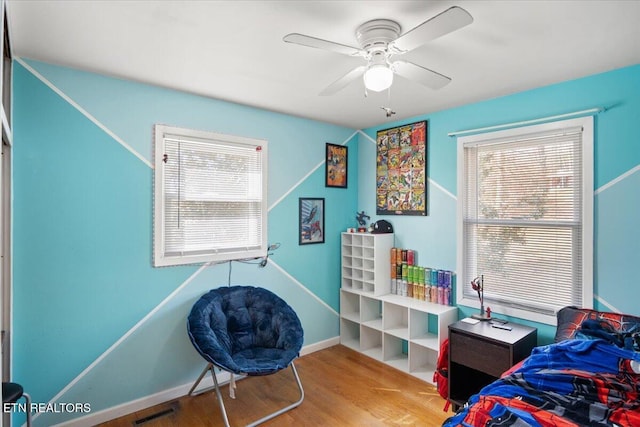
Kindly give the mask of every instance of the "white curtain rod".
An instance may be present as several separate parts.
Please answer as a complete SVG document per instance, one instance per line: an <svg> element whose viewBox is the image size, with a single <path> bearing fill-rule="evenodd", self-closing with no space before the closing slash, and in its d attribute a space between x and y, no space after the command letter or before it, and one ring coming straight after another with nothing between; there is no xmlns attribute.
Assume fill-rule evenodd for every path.
<svg viewBox="0 0 640 427"><path fill-rule="evenodd" d="M498 125L480 128L459 131L448 133L448 136L452 137L456 136L472 134L508 128L544 122L560 119L589 115L594 115L607 110L603 107L596 107L590 109L578 111L552 116L529 120Z"/></svg>

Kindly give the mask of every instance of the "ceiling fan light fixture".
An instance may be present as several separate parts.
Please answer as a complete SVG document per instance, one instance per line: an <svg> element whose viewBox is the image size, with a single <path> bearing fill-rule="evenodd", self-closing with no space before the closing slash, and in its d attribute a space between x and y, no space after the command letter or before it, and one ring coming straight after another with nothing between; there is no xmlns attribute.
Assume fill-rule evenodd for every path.
<svg viewBox="0 0 640 427"><path fill-rule="evenodd" d="M364 84L367 89L375 92L379 92L388 89L392 85L393 79L393 71L385 64L373 64L368 67L364 74Z"/></svg>

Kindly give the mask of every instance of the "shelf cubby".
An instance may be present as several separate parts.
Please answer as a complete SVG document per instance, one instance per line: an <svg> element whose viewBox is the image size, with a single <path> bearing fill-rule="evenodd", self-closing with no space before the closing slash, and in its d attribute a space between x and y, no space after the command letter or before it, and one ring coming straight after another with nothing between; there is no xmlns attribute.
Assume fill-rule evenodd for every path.
<svg viewBox="0 0 640 427"><path fill-rule="evenodd" d="M361 307L361 316L360 318L362 325L381 331L382 331L383 327L382 322L382 302L378 299L362 296L360 301Z"/></svg>
<svg viewBox="0 0 640 427"><path fill-rule="evenodd" d="M350 348L355 350L360 351L360 325L356 322L351 321L345 318L341 318L340 323L341 328L340 333L340 343Z"/></svg>
<svg viewBox="0 0 640 427"><path fill-rule="evenodd" d="M410 342L409 352L411 355L409 366L409 373L422 379L429 382L433 382L433 375L436 368L438 355L438 351L423 346L415 342Z"/></svg>
<svg viewBox="0 0 640 427"><path fill-rule="evenodd" d="M360 322L360 300L359 295L345 292L341 293L340 303L341 317L345 319L349 320L353 322Z"/></svg>
<svg viewBox="0 0 640 427"><path fill-rule="evenodd" d="M409 356L405 349L407 345L407 341L396 336L385 333L383 337L383 362L397 369L408 372L408 366Z"/></svg>
<svg viewBox="0 0 640 427"><path fill-rule="evenodd" d="M393 303L384 302L383 309L384 316L383 319L383 328L385 332L405 340L409 339L409 333L408 312L407 308Z"/></svg>
<svg viewBox="0 0 640 427"><path fill-rule="evenodd" d="M410 319L409 319L411 335L410 339L420 345L427 348L437 351L439 351L440 341L438 337L437 322L437 316L420 310L410 309L409 313Z"/></svg>
<svg viewBox="0 0 640 427"><path fill-rule="evenodd" d="M364 354L377 360L382 361L383 355L382 333L380 330L368 327L369 326L361 325L360 342L360 351Z"/></svg>

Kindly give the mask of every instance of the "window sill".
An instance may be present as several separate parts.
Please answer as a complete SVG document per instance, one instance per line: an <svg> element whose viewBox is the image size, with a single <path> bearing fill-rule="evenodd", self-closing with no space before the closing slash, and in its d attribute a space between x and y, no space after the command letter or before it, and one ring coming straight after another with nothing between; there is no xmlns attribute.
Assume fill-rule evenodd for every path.
<svg viewBox="0 0 640 427"><path fill-rule="evenodd" d="M544 324L555 326L557 325L557 319L555 315L548 315L544 314L512 307L495 302L485 302L485 308L490 307L492 313L520 319L523 319ZM460 305L471 308L480 309L480 305L478 299L464 298L457 300L457 305Z"/></svg>

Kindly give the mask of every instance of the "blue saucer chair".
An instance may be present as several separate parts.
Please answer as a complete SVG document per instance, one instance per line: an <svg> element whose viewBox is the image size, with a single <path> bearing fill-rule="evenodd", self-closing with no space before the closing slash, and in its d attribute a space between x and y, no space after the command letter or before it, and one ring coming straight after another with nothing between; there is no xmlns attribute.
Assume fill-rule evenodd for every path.
<svg viewBox="0 0 640 427"><path fill-rule="evenodd" d="M300 379L293 362L299 355L303 341L303 330L298 316L286 302L270 291L263 288L251 286L229 286L211 290L196 301L188 317L188 333L194 347L208 363L188 394L195 395L209 390L193 393L208 371L211 373L225 426L230 427L218 381L214 371L214 366L231 374L230 389L231 398L235 397L235 386L234 375L251 376L270 375L290 366L301 396L297 401L248 425L258 425L300 405L305 397Z"/></svg>

